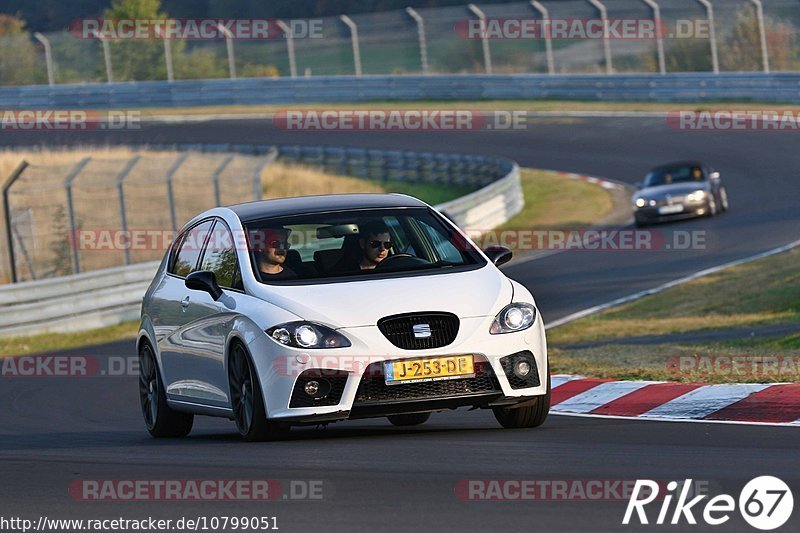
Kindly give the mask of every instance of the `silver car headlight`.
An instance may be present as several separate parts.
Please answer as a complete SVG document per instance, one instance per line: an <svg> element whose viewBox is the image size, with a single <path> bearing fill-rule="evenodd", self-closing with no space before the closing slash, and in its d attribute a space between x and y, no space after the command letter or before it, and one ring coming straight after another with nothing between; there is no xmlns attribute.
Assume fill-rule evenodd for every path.
<svg viewBox="0 0 800 533"><path fill-rule="evenodd" d="M697 190L687 195L687 202L700 202L705 201L707 195L706 191L702 190Z"/></svg>
<svg viewBox="0 0 800 533"><path fill-rule="evenodd" d="M641 208L645 207L647 205L647 201L643 198L637 198L635 201L635 203L636 207Z"/></svg>
<svg viewBox="0 0 800 533"><path fill-rule="evenodd" d="M275 341L286 346L305 349L319 349L349 347L351 343L345 336L326 326L310 322L298 321L274 326L265 332Z"/></svg>
<svg viewBox="0 0 800 533"><path fill-rule="evenodd" d="M512 303L504 308L495 318L490 328L490 334L497 334L510 333L524 330L530 328L533 324L536 318L536 308L532 305L525 303Z"/></svg>

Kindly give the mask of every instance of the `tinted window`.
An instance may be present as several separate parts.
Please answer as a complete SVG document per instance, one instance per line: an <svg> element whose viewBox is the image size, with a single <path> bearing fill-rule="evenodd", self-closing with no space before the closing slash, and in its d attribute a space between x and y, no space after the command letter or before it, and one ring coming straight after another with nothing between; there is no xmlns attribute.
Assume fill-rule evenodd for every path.
<svg viewBox="0 0 800 533"><path fill-rule="evenodd" d="M675 167L666 167L653 170L647 176L645 180L645 186L650 187L677 183L696 182L705 180L703 170L700 166L677 166Z"/></svg>
<svg viewBox="0 0 800 533"><path fill-rule="evenodd" d="M437 214L426 208L405 209L371 209L348 212L329 212L263 220L249 223L246 227L251 258L261 282L267 283L347 276L388 277L415 272L422 274L479 266L486 263L476 249L456 231L444 223ZM284 235L289 246L286 250L278 249L274 235Z"/></svg>
<svg viewBox="0 0 800 533"><path fill-rule="evenodd" d="M224 222L217 221L208 240L203 257L200 270L209 271L214 272L219 287L232 288L236 288L236 284L238 265L234 241L231 233L227 226Z"/></svg>
<svg viewBox="0 0 800 533"><path fill-rule="evenodd" d="M192 272L198 270L196 266L206 239L211 229L213 222L211 219L200 223L183 234L173 262L170 271L173 274L181 277L185 277Z"/></svg>

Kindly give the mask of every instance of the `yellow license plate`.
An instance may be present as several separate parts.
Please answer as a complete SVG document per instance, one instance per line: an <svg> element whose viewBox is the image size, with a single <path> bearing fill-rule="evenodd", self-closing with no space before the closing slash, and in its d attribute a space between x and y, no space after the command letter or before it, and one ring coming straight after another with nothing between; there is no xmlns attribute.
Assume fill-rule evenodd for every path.
<svg viewBox="0 0 800 533"><path fill-rule="evenodd" d="M409 359L400 361L386 362L384 368L386 384L391 384L419 382L470 377L475 377L473 355L461 355L418 359Z"/></svg>

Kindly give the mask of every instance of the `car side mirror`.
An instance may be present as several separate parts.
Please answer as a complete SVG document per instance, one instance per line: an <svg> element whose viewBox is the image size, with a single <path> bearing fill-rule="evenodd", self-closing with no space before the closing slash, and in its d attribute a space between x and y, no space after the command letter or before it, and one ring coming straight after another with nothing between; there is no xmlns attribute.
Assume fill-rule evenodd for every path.
<svg viewBox="0 0 800 533"><path fill-rule="evenodd" d="M214 273L209 271L197 271L188 275L185 281L185 285L188 289L206 292L216 301L222 296L223 292L217 283Z"/></svg>
<svg viewBox="0 0 800 533"><path fill-rule="evenodd" d="M496 265L494 266L500 266L510 261L513 255L512 251L506 247L498 246L493 246L484 250L485 255Z"/></svg>
<svg viewBox="0 0 800 533"><path fill-rule="evenodd" d="M715 172L711 172L709 175L710 180L715 181L720 179L720 173L717 171L713 171Z"/></svg>

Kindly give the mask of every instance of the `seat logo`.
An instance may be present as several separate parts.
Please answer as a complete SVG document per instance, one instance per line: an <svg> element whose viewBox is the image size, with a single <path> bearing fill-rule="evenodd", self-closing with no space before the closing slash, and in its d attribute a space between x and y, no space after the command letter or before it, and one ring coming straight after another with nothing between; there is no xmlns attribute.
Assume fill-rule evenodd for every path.
<svg viewBox="0 0 800 533"><path fill-rule="evenodd" d="M414 332L414 337L419 339L431 337L432 334L431 329L429 324L415 324L412 328L413 334Z"/></svg>

